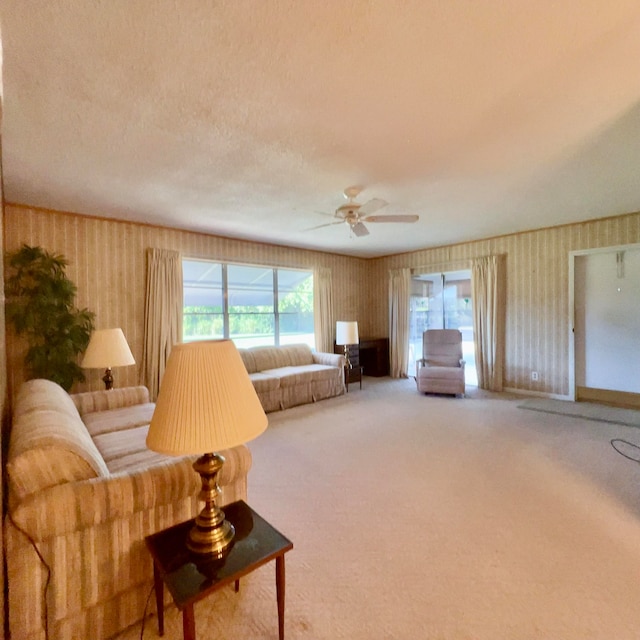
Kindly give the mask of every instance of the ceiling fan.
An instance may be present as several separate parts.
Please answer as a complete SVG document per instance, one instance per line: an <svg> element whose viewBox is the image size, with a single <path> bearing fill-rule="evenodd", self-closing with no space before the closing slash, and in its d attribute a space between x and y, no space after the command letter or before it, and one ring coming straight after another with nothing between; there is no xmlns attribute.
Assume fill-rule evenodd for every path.
<svg viewBox="0 0 640 640"><path fill-rule="evenodd" d="M404 223L413 223L420 219L418 215L403 214L397 215L371 215L388 204L385 200L374 198L361 205L355 201L362 189L354 186L344 189L344 196L348 201L336 209L333 215L337 220L333 222L327 223L313 227L309 230L345 223L349 226L354 235L360 237L369 235L369 231L364 223L387 223L391 222Z"/></svg>

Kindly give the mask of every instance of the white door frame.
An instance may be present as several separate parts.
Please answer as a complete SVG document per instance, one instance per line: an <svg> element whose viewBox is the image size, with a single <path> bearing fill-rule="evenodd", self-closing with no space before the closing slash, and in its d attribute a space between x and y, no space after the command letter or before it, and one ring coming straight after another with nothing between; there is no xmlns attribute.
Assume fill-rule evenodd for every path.
<svg viewBox="0 0 640 640"><path fill-rule="evenodd" d="M576 257L602 253L614 253L619 251L634 250L640 250L640 243L602 247L591 249L577 250L569 252L569 325L568 329L569 335L569 365L568 369L569 379L569 400L575 401L577 393L575 375L575 290L575 261Z"/></svg>

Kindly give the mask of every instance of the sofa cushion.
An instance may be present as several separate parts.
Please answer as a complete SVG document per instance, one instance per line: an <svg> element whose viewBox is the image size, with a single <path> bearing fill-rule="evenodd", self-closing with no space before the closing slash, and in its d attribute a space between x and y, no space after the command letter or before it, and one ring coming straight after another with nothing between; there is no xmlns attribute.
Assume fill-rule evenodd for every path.
<svg viewBox="0 0 640 640"><path fill-rule="evenodd" d="M109 390L102 390L85 392L71 395L70 397L82 416L87 413L92 412L104 411L123 407L127 407L150 402L149 391L145 386L136 386L134 387L128 387L116 388Z"/></svg>
<svg viewBox="0 0 640 640"><path fill-rule="evenodd" d="M258 372L256 373L249 374L249 376L257 393L273 391L278 389L280 385L280 378L275 375L270 375L263 372Z"/></svg>
<svg viewBox="0 0 640 640"><path fill-rule="evenodd" d="M309 346L305 344L296 344L278 347L272 346L258 347L254 347L248 350L253 356L255 365L255 371L262 372L283 367L305 365L314 363L312 351Z"/></svg>
<svg viewBox="0 0 640 640"><path fill-rule="evenodd" d="M286 365L293 366L297 366L310 365L314 363L313 354L309 346L305 344L296 344L292 345L288 345L280 347L280 350L287 355L289 361Z"/></svg>
<svg viewBox="0 0 640 640"><path fill-rule="evenodd" d="M319 364L315 364L311 365L304 367L312 372L312 379L314 382L328 380L342 380L343 373L342 369L331 366Z"/></svg>
<svg viewBox="0 0 640 640"><path fill-rule="evenodd" d="M256 371L262 372L290 365L289 354L281 348L274 347L255 347L251 349L255 363Z"/></svg>
<svg viewBox="0 0 640 640"><path fill-rule="evenodd" d="M311 382L312 376L310 371L305 371L303 367L282 367L275 369L267 370L262 373L278 378L280 382L280 388L289 387L301 384L308 384Z"/></svg>
<svg viewBox="0 0 640 640"><path fill-rule="evenodd" d="M125 430L144 425L149 425L155 408L155 403L147 403L105 411L98 411L84 414L82 419L91 436L95 439L96 436L106 433Z"/></svg>
<svg viewBox="0 0 640 640"><path fill-rule="evenodd" d="M148 449L146 445L146 439L149 424L121 431L110 431L94 437L94 442L101 454L110 472L115 473L150 466L163 460L168 460L169 456L159 454Z"/></svg>
<svg viewBox="0 0 640 640"><path fill-rule="evenodd" d="M279 378L281 387L289 387L301 384L308 384L313 381L331 379L339 375L339 370L334 367L330 367L323 365L312 364L301 366L291 366L265 371L262 373Z"/></svg>
<svg viewBox="0 0 640 640"><path fill-rule="evenodd" d="M195 483L199 482L198 474L190 468L198 456L170 456L157 453L148 449L146 445L146 438L148 431L148 424L122 432L105 433L95 438L96 445L103 456L111 474L137 473L153 467L161 466L165 467L169 464L173 466L187 465ZM229 450L225 450L218 452L225 458L225 462L217 480L220 485L228 484L240 471L247 474L251 462L244 460L246 447L240 446Z"/></svg>

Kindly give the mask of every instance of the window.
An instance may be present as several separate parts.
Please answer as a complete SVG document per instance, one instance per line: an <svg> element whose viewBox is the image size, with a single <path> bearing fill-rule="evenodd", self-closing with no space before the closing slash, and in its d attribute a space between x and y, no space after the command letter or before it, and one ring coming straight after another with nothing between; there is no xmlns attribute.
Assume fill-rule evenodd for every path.
<svg viewBox="0 0 640 640"><path fill-rule="evenodd" d="M276 345L274 302L274 286L275 270L270 268L235 265L226 265L227 281L228 321L229 329L226 337L233 339L237 346L270 345Z"/></svg>
<svg viewBox="0 0 640 640"><path fill-rule="evenodd" d="M224 302L221 264L199 261L189 261L183 260L183 288L184 292L183 311L183 341L203 339L219 339L225 337L224 324Z"/></svg>
<svg viewBox="0 0 640 640"><path fill-rule="evenodd" d="M184 259L183 263L184 309L183 338L185 342L195 340L229 338L240 348L261 345L279 345L297 343L305 343L314 349L313 290L313 274L307 271L259 266L217 263L203 260Z"/></svg>
<svg viewBox="0 0 640 640"><path fill-rule="evenodd" d="M277 269L278 311L277 315L279 327L279 344L289 344L305 342L313 348L315 344L313 306L313 273L291 270Z"/></svg>

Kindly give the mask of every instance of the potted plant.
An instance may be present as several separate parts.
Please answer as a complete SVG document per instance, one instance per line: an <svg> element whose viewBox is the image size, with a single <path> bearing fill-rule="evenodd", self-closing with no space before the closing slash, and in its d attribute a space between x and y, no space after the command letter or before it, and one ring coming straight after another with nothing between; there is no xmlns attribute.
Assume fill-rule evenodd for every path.
<svg viewBox="0 0 640 640"><path fill-rule="evenodd" d="M77 309L74 304L77 287L64 273L68 263L62 255L54 255L38 247L23 245L20 249L8 255L6 288L6 315L18 335L23 335L27 339L28 348L25 358L25 364L30 378L45 378L56 382L68 391L75 381L84 381L84 374L77 362L77 356L86 349L93 329L94 313L86 309Z"/></svg>

